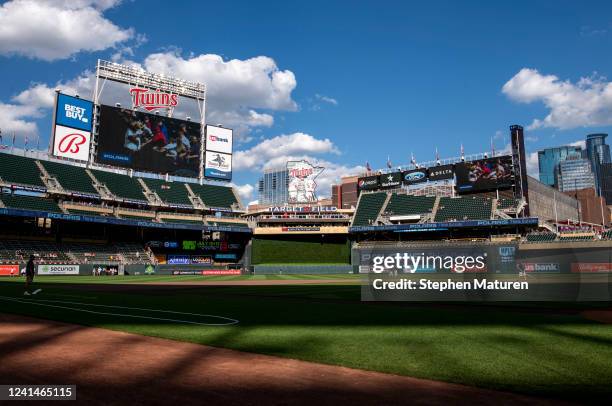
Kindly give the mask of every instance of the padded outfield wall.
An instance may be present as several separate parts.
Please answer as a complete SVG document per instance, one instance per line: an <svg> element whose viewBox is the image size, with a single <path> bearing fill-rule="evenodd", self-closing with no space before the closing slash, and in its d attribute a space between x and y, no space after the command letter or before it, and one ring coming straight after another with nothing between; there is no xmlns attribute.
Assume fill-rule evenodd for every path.
<svg viewBox="0 0 612 406"><path fill-rule="evenodd" d="M607 273L612 275L612 241L607 241L549 242L545 243L520 243L515 242L499 243L414 243L407 242L397 243L374 242L355 246L352 251L352 263L355 269L359 269L359 265L366 263L364 260L375 254L393 255L398 252L416 256L423 254L429 256L460 256L464 255L477 256L484 256L486 265L486 272L493 273L518 273L517 263L525 264L527 272L540 273ZM432 268L418 270L418 272L448 272Z"/></svg>

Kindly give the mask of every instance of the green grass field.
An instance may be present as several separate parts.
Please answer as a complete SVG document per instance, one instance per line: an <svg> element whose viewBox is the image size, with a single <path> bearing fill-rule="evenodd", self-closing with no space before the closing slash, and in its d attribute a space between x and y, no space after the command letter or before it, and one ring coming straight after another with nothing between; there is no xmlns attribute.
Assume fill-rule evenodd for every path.
<svg viewBox="0 0 612 406"><path fill-rule="evenodd" d="M21 314L147 335L311 361L550 397L581 400L612 395L612 326L586 320L575 311L592 306L571 304L507 305L458 304L446 305L395 303L361 303L357 276L350 275L271 275L267 276L214 276L206 280L236 280L346 279L346 283L288 286L173 286L137 285L135 283L202 280L202 276L80 277L38 277L37 284L45 290L28 303L0 300L3 312ZM183 324L79 312L74 310L39 306L43 299L82 303L79 308L100 309L86 304L149 308L226 316L241 321L238 325L221 327ZM23 299L22 279L0 279L0 296ZM123 309L126 314L145 315L151 312ZM117 283L130 284L117 291ZM190 315L192 321L203 320Z"/></svg>

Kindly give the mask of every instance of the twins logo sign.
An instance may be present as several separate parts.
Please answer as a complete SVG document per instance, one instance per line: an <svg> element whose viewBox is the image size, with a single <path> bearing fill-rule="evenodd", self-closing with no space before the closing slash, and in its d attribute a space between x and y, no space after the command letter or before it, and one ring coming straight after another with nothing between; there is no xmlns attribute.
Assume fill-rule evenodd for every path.
<svg viewBox="0 0 612 406"><path fill-rule="evenodd" d="M56 125L55 129L53 155L58 157L74 159L75 160L87 161L88 159L90 143L90 132L79 130L58 125Z"/></svg>

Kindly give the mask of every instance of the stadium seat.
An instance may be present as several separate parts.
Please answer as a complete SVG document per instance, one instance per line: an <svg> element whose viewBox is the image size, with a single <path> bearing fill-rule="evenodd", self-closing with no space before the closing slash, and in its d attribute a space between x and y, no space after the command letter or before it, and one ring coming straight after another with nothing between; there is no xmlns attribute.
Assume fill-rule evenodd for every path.
<svg viewBox="0 0 612 406"><path fill-rule="evenodd" d="M61 210L55 201L44 197L38 197L26 195L8 194L0 194L0 198L6 207L18 209L23 209L40 211L61 213Z"/></svg>
<svg viewBox="0 0 612 406"><path fill-rule="evenodd" d="M234 204L238 203L231 187L212 185L206 184L202 185L189 183L189 185L193 192L200 197L203 203L208 207L230 208Z"/></svg>
<svg viewBox="0 0 612 406"><path fill-rule="evenodd" d="M92 180L85 171L85 168L60 163L47 161L40 161L41 163L49 174L57 179L65 190L70 191L81 192L94 195L100 195L93 186Z"/></svg>
<svg viewBox="0 0 612 406"><path fill-rule="evenodd" d="M471 220L490 219L491 217L492 205L492 200L478 197L460 197L456 198L448 197L442 197L440 200L438 209L435 218L435 222L450 221L458 221Z"/></svg>
<svg viewBox="0 0 612 406"><path fill-rule="evenodd" d="M97 170L91 170L96 179L101 183L106 185L110 192L120 198L124 199L148 202L144 194L141 186L137 179L124 175L108 172Z"/></svg>
<svg viewBox="0 0 612 406"><path fill-rule="evenodd" d="M518 206L518 200L513 198L501 198L498 200L497 209L500 210L505 210L515 208Z"/></svg>
<svg viewBox="0 0 612 406"><path fill-rule="evenodd" d="M392 194L392 195L385 209L386 214L391 215L407 215L426 214L432 212L436 197L428 196L414 196L402 194Z"/></svg>
<svg viewBox="0 0 612 406"><path fill-rule="evenodd" d="M165 203L172 204L176 204L192 206L192 204L188 196L188 192L184 184L179 182L165 182L164 180L156 179L143 179L147 186L159 196Z"/></svg>
<svg viewBox="0 0 612 406"><path fill-rule="evenodd" d="M526 236L526 240L529 242L548 242L556 240L557 235L553 233L533 233Z"/></svg>
<svg viewBox="0 0 612 406"><path fill-rule="evenodd" d="M4 153L0 153L0 177L4 182L17 184L30 185L45 188L45 186L42 180L40 171L34 159Z"/></svg>
<svg viewBox="0 0 612 406"><path fill-rule="evenodd" d="M353 226L366 226L371 224L375 221L379 214L386 199L387 195L386 193L369 193L361 195L359 202L353 221Z"/></svg>

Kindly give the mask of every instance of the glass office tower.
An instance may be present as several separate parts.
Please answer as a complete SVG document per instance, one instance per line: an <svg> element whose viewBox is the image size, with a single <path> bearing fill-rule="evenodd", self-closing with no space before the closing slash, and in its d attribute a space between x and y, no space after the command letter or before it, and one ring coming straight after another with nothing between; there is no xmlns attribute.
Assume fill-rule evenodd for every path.
<svg viewBox="0 0 612 406"><path fill-rule="evenodd" d="M555 187L556 185L555 181L559 163L566 160L568 156L581 153L581 148L576 146L561 146L563 147L547 148L538 152L539 177L539 181L549 186Z"/></svg>

